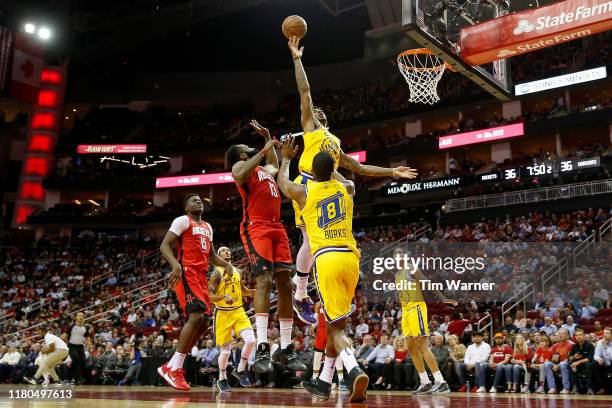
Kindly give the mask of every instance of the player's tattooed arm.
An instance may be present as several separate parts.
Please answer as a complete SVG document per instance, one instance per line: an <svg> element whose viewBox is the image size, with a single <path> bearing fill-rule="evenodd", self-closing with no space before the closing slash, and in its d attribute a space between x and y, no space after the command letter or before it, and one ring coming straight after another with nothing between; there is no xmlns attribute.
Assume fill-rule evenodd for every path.
<svg viewBox="0 0 612 408"><path fill-rule="evenodd" d="M232 174L233 178L241 184L245 183L253 172L257 167L261 161L274 146L279 146L280 142L273 139L269 139L266 143L264 147L256 154L252 157L245 161L239 161L233 165L232 170Z"/></svg>
<svg viewBox="0 0 612 408"><path fill-rule="evenodd" d="M432 290L432 291L437 298L444 303L454 306L457 306L458 302L454 300L450 299L444 295L441 291L437 290ZM415 269L414 276L417 281L420 281L427 280L423 274L419 269Z"/></svg>
<svg viewBox="0 0 612 408"><path fill-rule="evenodd" d="M415 178L417 175L417 171L409 167L401 166L393 168L389 168L362 164L342 151L340 151L339 164L342 167L358 175L374 177L395 177L411 179Z"/></svg>
<svg viewBox="0 0 612 408"><path fill-rule="evenodd" d="M278 158L276 152L274 148L267 150L266 157L266 164L264 167L265 171L274 176L278 173L279 163ZM268 143L271 139L270 133L268 129L260 125L256 120L252 120L250 123L251 126L257 134L261 135L264 139L265 143Z"/></svg>
<svg viewBox="0 0 612 408"><path fill-rule="evenodd" d="M225 296L216 294L217 289L221 279L221 274L218 270L214 269L208 282L209 295L212 302L217 302L223 300Z"/></svg>
<svg viewBox="0 0 612 408"><path fill-rule="evenodd" d="M301 103L301 123L304 132L309 132L315 129L316 125L314 118L314 112L310 88L306 73L301 60L304 48L299 46L300 39L297 37L292 37L289 41L288 45L292 55L295 71L295 75Z"/></svg>
<svg viewBox="0 0 612 408"><path fill-rule="evenodd" d="M289 169L290 163L297 153L298 149L295 145L295 141L293 137L289 137L282 143L281 150L282 160L277 180L278 187L285 196L297 202L300 208L304 207L306 200L306 192L304 186L293 182L289 180Z"/></svg>
<svg viewBox="0 0 612 408"><path fill-rule="evenodd" d="M178 237L174 232L168 231L163 240L160 246L160 251L162 255L170 265L172 269L168 279L169 287L173 289L182 277L182 266L175 257L173 248L175 247Z"/></svg>

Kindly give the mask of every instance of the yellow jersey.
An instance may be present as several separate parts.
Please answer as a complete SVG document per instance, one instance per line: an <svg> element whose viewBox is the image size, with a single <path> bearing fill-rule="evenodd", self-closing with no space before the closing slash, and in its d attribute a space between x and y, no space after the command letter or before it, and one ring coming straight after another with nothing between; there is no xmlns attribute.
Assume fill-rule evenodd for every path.
<svg viewBox="0 0 612 408"><path fill-rule="evenodd" d="M415 275L411 273L411 267L397 272L396 277L396 284L400 284L404 285L405 289L399 291L399 296L402 307L404 311L412 308L418 304L425 302L420 286L420 282Z"/></svg>
<svg viewBox="0 0 612 408"><path fill-rule="evenodd" d="M234 267L234 272L231 277L227 277L224 272L224 268L216 265L215 269L221 274L221 278L215 293L217 295L228 295L233 299L233 303L229 304L223 299L219 301L213 302L217 308L221 310L231 310L239 308L243 306L241 277Z"/></svg>
<svg viewBox="0 0 612 408"><path fill-rule="evenodd" d="M305 186L307 194L306 202L301 212L301 216L306 228L312 253L315 255L320 249L330 247L347 247L359 256L359 251L352 232L353 202L344 185L337 180L333 179L325 182L312 181Z"/></svg>
<svg viewBox="0 0 612 408"><path fill-rule="evenodd" d="M312 164L314 156L321 151L326 151L331 154L335 162L335 169L337 169L340 155L340 139L333 135L326 127L321 127L316 130L304 133L303 137L304 143L304 149L301 155L298 165L299 171L312 175Z"/></svg>

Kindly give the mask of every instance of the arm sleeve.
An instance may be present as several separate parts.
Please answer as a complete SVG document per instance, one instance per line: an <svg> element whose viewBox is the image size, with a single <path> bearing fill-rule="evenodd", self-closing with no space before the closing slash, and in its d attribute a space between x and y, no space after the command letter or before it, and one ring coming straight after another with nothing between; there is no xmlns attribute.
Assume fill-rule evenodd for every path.
<svg viewBox="0 0 612 408"><path fill-rule="evenodd" d="M376 358L379 348L378 349L378 345L368 356L366 359L367 362L370 362Z"/></svg>
<svg viewBox="0 0 612 408"><path fill-rule="evenodd" d="M180 216L182 217L177 217L172 223L170 228L169 231L174 233L175 235L180 236L188 229L189 225L189 220L187 216Z"/></svg>
<svg viewBox="0 0 612 408"><path fill-rule="evenodd" d="M603 358L603 351L602 342L601 340L597 342L595 347L594 358Z"/></svg>

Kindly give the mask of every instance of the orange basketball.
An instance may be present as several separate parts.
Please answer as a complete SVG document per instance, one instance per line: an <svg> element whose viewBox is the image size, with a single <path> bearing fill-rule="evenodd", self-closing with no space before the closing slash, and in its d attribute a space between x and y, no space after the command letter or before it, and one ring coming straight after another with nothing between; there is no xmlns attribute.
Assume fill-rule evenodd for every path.
<svg viewBox="0 0 612 408"><path fill-rule="evenodd" d="M289 39L294 36L295 36L301 39L306 35L307 31L307 24L305 20L301 17L297 15L293 15L286 17L282 24L282 30L284 35Z"/></svg>

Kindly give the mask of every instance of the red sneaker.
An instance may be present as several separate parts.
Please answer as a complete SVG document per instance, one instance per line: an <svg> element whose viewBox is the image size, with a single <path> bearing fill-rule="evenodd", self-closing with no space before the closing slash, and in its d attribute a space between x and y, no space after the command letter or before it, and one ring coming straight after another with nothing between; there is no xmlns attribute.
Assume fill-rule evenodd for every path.
<svg viewBox="0 0 612 408"><path fill-rule="evenodd" d="M467 391L467 387L464 383L458 390L458 392L462 392L462 393Z"/></svg>
<svg viewBox="0 0 612 408"><path fill-rule="evenodd" d="M185 381L183 369L178 369L173 371L168 367L167 363L157 368L158 374L172 387L178 390L185 391L189 391L191 386Z"/></svg>
<svg viewBox="0 0 612 408"><path fill-rule="evenodd" d="M476 392L478 388L477 386L473 386L470 391L471 393L475 393Z"/></svg>

